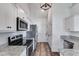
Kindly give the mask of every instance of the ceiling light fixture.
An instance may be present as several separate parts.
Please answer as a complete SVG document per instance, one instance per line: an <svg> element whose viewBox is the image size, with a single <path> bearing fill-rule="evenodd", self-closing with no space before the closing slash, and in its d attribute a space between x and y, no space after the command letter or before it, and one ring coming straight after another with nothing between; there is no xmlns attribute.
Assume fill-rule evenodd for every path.
<svg viewBox="0 0 79 59"><path fill-rule="evenodd" d="M42 6L40 8L44 10L49 10L47 9L51 8L51 3L45 3L40 5Z"/></svg>

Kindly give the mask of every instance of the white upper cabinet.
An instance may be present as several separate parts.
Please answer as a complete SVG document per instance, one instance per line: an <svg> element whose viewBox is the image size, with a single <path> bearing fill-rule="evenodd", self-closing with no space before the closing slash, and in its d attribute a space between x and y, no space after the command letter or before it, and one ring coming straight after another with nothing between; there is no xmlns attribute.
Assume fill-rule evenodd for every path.
<svg viewBox="0 0 79 59"><path fill-rule="evenodd" d="M71 11L73 15L75 14L79 14L79 3L73 3L72 8L71 6Z"/></svg>
<svg viewBox="0 0 79 59"><path fill-rule="evenodd" d="M22 18L23 20L24 16L24 12L23 9L22 9L19 7L17 7L18 11L18 17Z"/></svg>
<svg viewBox="0 0 79 59"><path fill-rule="evenodd" d="M25 12L19 4L16 4L17 8L17 16L21 18L26 21L27 19L27 17Z"/></svg>
<svg viewBox="0 0 79 59"><path fill-rule="evenodd" d="M75 15L73 16L69 16L69 17L65 19L65 29L68 31L79 31L79 15Z"/></svg>
<svg viewBox="0 0 79 59"><path fill-rule="evenodd" d="M17 13L17 9L14 5L6 3L7 4L4 3L2 4L0 4L0 33L2 31L6 32L4 31L15 31L16 29L16 21Z"/></svg>
<svg viewBox="0 0 79 59"><path fill-rule="evenodd" d="M17 8L11 4L8 5L7 3L7 5L8 11L7 9L8 15L6 17L8 21L7 22L7 26L10 26L11 28L7 30L12 31L16 31L16 22L17 12Z"/></svg>
<svg viewBox="0 0 79 59"><path fill-rule="evenodd" d="M65 18L65 23L64 21L66 31L79 31L79 4L77 4L75 3L74 5L74 2L70 8L69 8L71 16L70 14L70 16Z"/></svg>

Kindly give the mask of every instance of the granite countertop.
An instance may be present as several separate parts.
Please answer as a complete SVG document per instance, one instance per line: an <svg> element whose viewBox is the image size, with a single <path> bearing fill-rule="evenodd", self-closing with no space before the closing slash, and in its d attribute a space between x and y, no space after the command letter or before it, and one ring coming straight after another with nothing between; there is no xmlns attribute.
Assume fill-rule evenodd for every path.
<svg viewBox="0 0 79 59"><path fill-rule="evenodd" d="M63 39L73 43L78 43L79 41L79 40L73 39Z"/></svg>
<svg viewBox="0 0 79 59"><path fill-rule="evenodd" d="M69 41L73 43L79 43L79 37L73 36L62 35L61 38L61 39Z"/></svg>
<svg viewBox="0 0 79 59"><path fill-rule="evenodd" d="M0 48L0 56L20 56L22 52L26 47L27 46L8 46L4 48Z"/></svg>

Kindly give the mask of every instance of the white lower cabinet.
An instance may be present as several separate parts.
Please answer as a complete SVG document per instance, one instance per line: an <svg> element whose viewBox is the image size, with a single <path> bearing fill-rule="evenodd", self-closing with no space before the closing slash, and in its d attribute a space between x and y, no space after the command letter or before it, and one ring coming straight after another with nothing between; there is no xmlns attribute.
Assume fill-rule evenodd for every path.
<svg viewBox="0 0 79 59"><path fill-rule="evenodd" d="M9 3L3 3L1 4L0 5L0 32L5 31L3 32L8 31L12 31L16 30L16 22L17 12L17 8L11 4Z"/></svg>

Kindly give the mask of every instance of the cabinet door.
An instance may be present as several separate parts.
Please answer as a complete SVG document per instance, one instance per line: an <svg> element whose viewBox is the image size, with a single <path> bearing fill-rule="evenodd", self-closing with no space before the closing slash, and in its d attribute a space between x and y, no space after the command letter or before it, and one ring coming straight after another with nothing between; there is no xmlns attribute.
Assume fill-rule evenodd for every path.
<svg viewBox="0 0 79 59"><path fill-rule="evenodd" d="M24 12L20 7L16 7L18 8L18 17L22 18L22 20L24 16Z"/></svg>
<svg viewBox="0 0 79 59"><path fill-rule="evenodd" d="M22 8L17 5L18 13L18 17L19 17L26 21L27 23L27 16L25 12Z"/></svg>
<svg viewBox="0 0 79 59"><path fill-rule="evenodd" d="M70 31L74 31L74 17L72 15L69 19L69 25Z"/></svg>
<svg viewBox="0 0 79 59"><path fill-rule="evenodd" d="M5 8L5 4L0 4L0 31L2 31L6 29L6 23L5 25L6 22L6 18L5 20L6 13L5 15L6 11L7 8Z"/></svg>
<svg viewBox="0 0 79 59"><path fill-rule="evenodd" d="M5 3L1 4L0 5L0 30L7 31L11 31L16 29L16 26L15 28L16 24L17 11L16 7L11 4Z"/></svg>
<svg viewBox="0 0 79 59"><path fill-rule="evenodd" d="M76 15L74 18L74 31L79 31L79 15Z"/></svg>
<svg viewBox="0 0 79 59"><path fill-rule="evenodd" d="M65 27L66 31L73 31L74 29L74 19L71 17L69 17L65 19Z"/></svg>
<svg viewBox="0 0 79 59"><path fill-rule="evenodd" d="M5 17L6 23L6 27L7 29L5 30L11 31L15 31L16 29L16 22L17 12L17 8L11 4L6 4L5 8L7 8L6 12L4 13L6 14ZM8 28L9 27L11 28Z"/></svg>

